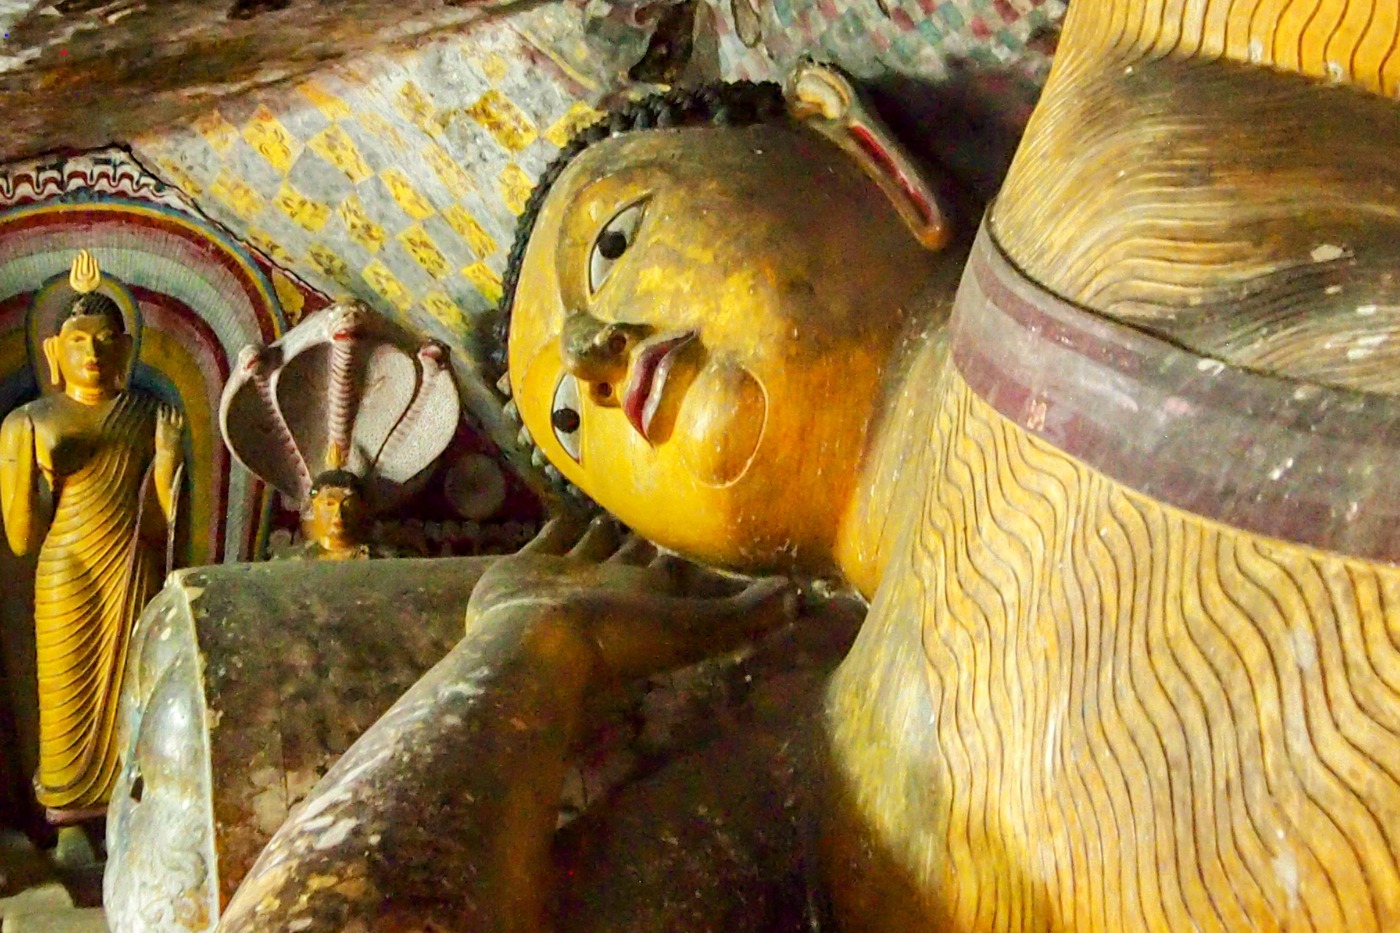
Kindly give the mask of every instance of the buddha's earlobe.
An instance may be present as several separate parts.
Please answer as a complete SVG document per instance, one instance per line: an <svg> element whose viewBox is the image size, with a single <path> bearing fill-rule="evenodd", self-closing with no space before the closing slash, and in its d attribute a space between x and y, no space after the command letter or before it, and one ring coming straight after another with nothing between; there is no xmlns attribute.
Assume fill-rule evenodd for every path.
<svg viewBox="0 0 1400 933"><path fill-rule="evenodd" d="M932 190L880 120L860 102L851 84L836 70L810 62L801 62L794 70L786 91L789 112L796 118L820 132L853 156L879 185L916 238L927 248L937 250L946 245L952 235L947 220Z"/></svg>
<svg viewBox="0 0 1400 933"><path fill-rule="evenodd" d="M59 361L59 355L58 336L53 336L43 340L42 347L48 365L50 380L53 386L59 390L63 389L64 383Z"/></svg>

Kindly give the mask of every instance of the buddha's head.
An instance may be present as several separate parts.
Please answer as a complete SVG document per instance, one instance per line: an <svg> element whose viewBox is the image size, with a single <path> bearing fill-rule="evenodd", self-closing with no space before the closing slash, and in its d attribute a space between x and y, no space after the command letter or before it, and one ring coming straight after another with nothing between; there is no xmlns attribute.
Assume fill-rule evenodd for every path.
<svg viewBox="0 0 1400 933"><path fill-rule="evenodd" d="M43 347L53 384L69 394L85 398L101 398L119 392L125 385L133 342L131 335L127 333L123 313L113 299L96 291L77 296L56 336L45 339Z"/></svg>
<svg viewBox="0 0 1400 933"><path fill-rule="evenodd" d="M317 476L313 483L300 519L303 537L316 545L329 556L347 555L355 551L364 541L364 532L368 515L358 477L346 470L328 470Z"/></svg>
<svg viewBox="0 0 1400 933"><path fill-rule="evenodd" d="M775 85L726 85L689 96L670 94L631 105L575 139L543 177L522 220L506 281L509 386L525 428L561 474L639 533L690 557L737 568L820 567L826 560L864 453L868 426L887 386L889 364L908 326L907 313L946 234L934 198L879 126L856 105L846 84L830 72L808 68L785 97Z"/></svg>

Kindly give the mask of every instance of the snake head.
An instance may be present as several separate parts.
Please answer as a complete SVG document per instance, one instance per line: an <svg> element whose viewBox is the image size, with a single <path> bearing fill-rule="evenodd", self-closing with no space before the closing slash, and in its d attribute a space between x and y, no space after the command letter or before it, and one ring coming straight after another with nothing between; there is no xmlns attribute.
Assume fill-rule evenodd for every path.
<svg viewBox="0 0 1400 933"><path fill-rule="evenodd" d="M238 371L249 377L265 377L280 363L281 353L276 347L248 345L244 347L239 353L237 360Z"/></svg>
<svg viewBox="0 0 1400 933"><path fill-rule="evenodd" d="M368 316L366 309L358 302L345 302L330 309L329 329L332 341L352 341L357 338L367 322Z"/></svg>

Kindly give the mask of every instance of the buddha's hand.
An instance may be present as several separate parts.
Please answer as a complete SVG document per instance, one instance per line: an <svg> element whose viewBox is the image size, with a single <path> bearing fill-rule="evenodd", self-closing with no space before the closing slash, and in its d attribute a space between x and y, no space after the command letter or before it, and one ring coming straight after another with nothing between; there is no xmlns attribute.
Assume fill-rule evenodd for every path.
<svg viewBox="0 0 1400 933"><path fill-rule="evenodd" d="M659 555L655 547L640 539L624 535L611 519L596 520L581 534L578 524L556 519L518 553L502 558L482 576L470 600L467 613L468 631L521 620L521 613L561 624L593 646L602 665L619 678L641 677L727 651L796 618L801 601L797 585L785 578L750 579L727 576L668 555Z"/></svg>
<svg viewBox="0 0 1400 933"><path fill-rule="evenodd" d="M155 449L158 457L173 460L179 459L183 449L181 441L185 423L183 415L175 408L162 405L158 410L155 429Z"/></svg>

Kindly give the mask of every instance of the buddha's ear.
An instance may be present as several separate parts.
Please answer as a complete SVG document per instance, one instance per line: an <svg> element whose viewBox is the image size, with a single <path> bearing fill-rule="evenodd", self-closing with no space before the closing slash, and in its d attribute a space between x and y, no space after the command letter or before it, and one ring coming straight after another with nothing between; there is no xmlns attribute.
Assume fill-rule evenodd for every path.
<svg viewBox="0 0 1400 933"><path fill-rule="evenodd" d="M62 373L59 364L59 336L52 336L42 340L42 347L48 366L50 381L55 388L62 390L64 385Z"/></svg>
<svg viewBox="0 0 1400 933"><path fill-rule="evenodd" d="M927 248L937 250L946 245L951 235L948 222L932 190L880 120L861 103L849 81L834 69L810 62L797 64L786 90L788 108L793 117L819 131L853 156L879 185L916 238Z"/></svg>

